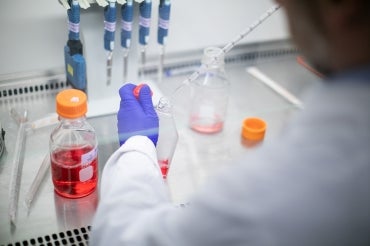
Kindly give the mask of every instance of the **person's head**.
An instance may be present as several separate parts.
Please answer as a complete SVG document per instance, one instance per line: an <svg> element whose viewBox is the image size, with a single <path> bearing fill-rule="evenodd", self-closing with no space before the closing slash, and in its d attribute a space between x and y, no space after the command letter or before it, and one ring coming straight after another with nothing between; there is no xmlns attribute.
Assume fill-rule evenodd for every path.
<svg viewBox="0 0 370 246"><path fill-rule="evenodd" d="M370 0L276 0L286 11L288 23L293 40L306 58L315 66L320 70L325 73L335 72L370 63Z"/></svg>

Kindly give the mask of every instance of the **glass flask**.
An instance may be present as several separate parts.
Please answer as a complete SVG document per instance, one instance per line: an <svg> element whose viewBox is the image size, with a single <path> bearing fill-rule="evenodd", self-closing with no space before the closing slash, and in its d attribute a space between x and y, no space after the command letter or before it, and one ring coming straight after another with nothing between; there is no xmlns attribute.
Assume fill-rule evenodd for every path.
<svg viewBox="0 0 370 246"><path fill-rule="evenodd" d="M59 116L59 123L56 128L52 131L49 144L52 178L55 190L59 195L70 198L77 198L85 196L93 192L97 186L98 178L98 167L97 140L94 128L87 122L85 115L87 111L87 98L85 93L79 90L73 89L68 89L58 93L56 100L56 110Z"/></svg>
<svg viewBox="0 0 370 246"><path fill-rule="evenodd" d="M172 110L172 106L167 98L163 97L159 101L158 106L157 104L156 110L159 120L159 132L158 141L156 146L158 163L159 165L164 179L166 178L176 147L178 140L178 134L173 116Z"/></svg>
<svg viewBox="0 0 370 246"><path fill-rule="evenodd" d="M189 120L190 128L198 132L205 133L215 133L221 131L223 128L227 108L230 86L230 84L224 69L224 55L221 48L215 47L209 47L204 50L204 53L202 59L202 64L200 68L200 72L198 78L190 82L191 101L190 110L190 118Z"/></svg>

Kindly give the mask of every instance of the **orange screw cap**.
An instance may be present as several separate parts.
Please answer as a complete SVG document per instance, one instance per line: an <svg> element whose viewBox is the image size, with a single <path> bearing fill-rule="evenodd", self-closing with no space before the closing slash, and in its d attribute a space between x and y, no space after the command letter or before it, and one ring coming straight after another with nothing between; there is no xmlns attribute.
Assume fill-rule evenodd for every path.
<svg viewBox="0 0 370 246"><path fill-rule="evenodd" d="M77 118L82 116L86 114L87 110L87 98L86 94L82 91L75 89L67 89L58 93L56 99L56 111L59 116L72 119L73 118Z"/></svg>
<svg viewBox="0 0 370 246"><path fill-rule="evenodd" d="M262 140L264 137L267 125L264 120L254 117L252 118L247 118L243 120L242 130L242 134L243 138L250 140L256 140L254 141Z"/></svg>
<svg viewBox="0 0 370 246"><path fill-rule="evenodd" d="M134 88L133 93L136 99L137 98L139 97L139 95L141 89L145 84L142 83L138 85ZM153 93L151 90L151 95L153 95Z"/></svg>

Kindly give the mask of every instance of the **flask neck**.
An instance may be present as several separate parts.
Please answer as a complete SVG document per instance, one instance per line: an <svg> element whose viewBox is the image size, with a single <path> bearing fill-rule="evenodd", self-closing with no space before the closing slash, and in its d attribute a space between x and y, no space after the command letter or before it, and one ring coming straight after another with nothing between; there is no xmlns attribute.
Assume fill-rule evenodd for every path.
<svg viewBox="0 0 370 246"><path fill-rule="evenodd" d="M168 98L164 97L161 97L156 107L157 114L158 113L166 114L168 115L172 115L172 106Z"/></svg>
<svg viewBox="0 0 370 246"><path fill-rule="evenodd" d="M211 70L224 70L224 54L221 48L215 47L209 47L204 50L204 51L202 59L202 66L204 69Z"/></svg>
<svg viewBox="0 0 370 246"><path fill-rule="evenodd" d="M59 121L64 122L78 121L82 121L86 120L86 116L85 115L79 116L81 117L70 118L66 118L59 115L58 118L59 116Z"/></svg>
<svg viewBox="0 0 370 246"><path fill-rule="evenodd" d="M61 125L67 125L76 126L80 126L86 124L86 119L85 115L82 116L74 118L67 118L60 116L59 117L59 121Z"/></svg>
<svg viewBox="0 0 370 246"><path fill-rule="evenodd" d="M217 64L214 63L210 64L202 64L200 69L202 69L200 70L204 72L219 73L223 73L221 74L225 73L224 64Z"/></svg>

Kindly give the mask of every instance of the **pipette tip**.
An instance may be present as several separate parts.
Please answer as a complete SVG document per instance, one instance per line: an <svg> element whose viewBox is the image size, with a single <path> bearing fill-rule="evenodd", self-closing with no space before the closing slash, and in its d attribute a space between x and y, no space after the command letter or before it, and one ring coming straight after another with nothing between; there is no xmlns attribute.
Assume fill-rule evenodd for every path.
<svg viewBox="0 0 370 246"><path fill-rule="evenodd" d="M111 51L109 51L107 57L107 61L106 66L107 64L107 85L110 85L111 84L112 68L113 56L113 52Z"/></svg>

